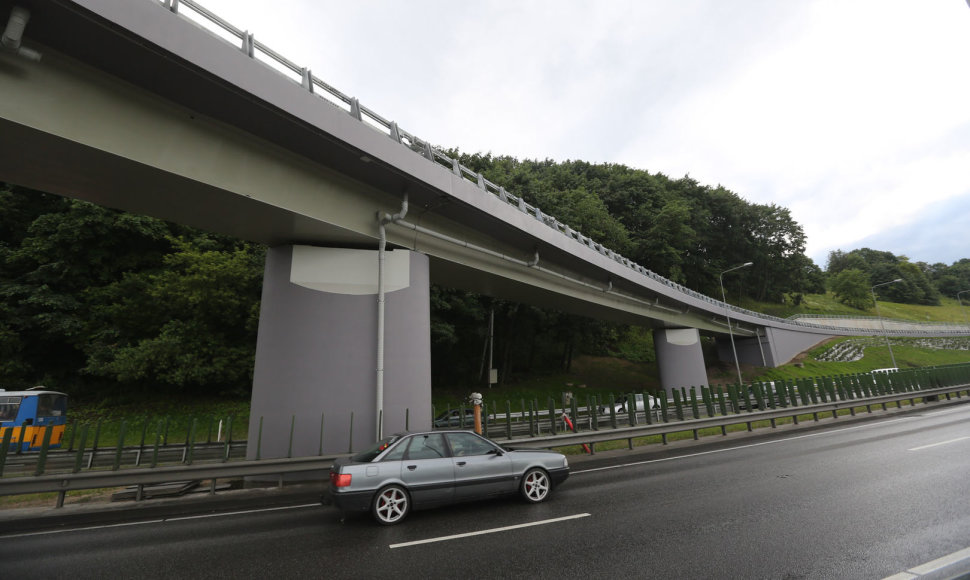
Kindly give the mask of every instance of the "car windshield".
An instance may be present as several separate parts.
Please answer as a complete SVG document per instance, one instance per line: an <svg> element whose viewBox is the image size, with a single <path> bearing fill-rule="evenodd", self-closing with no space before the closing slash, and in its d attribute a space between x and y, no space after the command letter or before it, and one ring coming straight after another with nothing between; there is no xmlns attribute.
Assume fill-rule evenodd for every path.
<svg viewBox="0 0 970 580"><path fill-rule="evenodd" d="M388 437L384 438L377 442L369 448L351 457L351 460L355 462L371 462L381 453L389 447L393 443L399 439L398 435Z"/></svg>

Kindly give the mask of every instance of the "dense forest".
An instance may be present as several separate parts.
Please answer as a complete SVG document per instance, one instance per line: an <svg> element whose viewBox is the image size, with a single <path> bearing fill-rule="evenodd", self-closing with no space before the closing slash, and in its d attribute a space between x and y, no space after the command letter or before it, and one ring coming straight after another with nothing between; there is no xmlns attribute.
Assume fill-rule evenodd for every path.
<svg viewBox="0 0 970 580"><path fill-rule="evenodd" d="M246 395L250 390L265 247L71 199L0 184L0 385L8 388L44 384L81 397L124 397L141 393ZM870 287L887 279L903 281L879 288L880 299L929 305L970 286L970 259L949 265L910 263L907 258L865 248L831 253L825 273L804 254L805 235L786 208L750 203L725 188L702 185L688 177L676 179L619 165L527 160L451 151L462 163L587 235L657 273L706 294L719 296L718 273L749 260L755 264L731 279L728 301L799 302L803 294L825 292L827 285L844 302L861 309L871 308ZM438 286L431 287L433 380L436 385L481 383L485 340L490 312L495 318L495 363L502 381L545 370L568 369L573 357L580 354L610 355L647 362L653 355L648 332Z"/></svg>

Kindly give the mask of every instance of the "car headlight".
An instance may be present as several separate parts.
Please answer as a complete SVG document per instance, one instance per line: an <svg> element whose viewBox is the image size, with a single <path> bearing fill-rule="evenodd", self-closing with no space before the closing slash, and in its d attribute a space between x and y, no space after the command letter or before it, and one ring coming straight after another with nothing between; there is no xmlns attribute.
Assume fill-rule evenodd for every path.
<svg viewBox="0 0 970 580"><path fill-rule="evenodd" d="M569 459L564 456L563 466L567 468L569 467L568 460Z"/></svg>

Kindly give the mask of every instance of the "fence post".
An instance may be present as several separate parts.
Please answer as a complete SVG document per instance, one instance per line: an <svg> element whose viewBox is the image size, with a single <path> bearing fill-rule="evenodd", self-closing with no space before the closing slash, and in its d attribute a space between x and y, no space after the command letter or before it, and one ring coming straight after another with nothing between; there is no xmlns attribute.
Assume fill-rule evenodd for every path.
<svg viewBox="0 0 970 580"><path fill-rule="evenodd" d="M226 435L224 447L224 451L222 460L223 462L228 461L231 451L232 433L232 429L233 415L229 415L226 422Z"/></svg>
<svg viewBox="0 0 970 580"><path fill-rule="evenodd" d="M684 417L682 403L679 391L675 388L672 392L674 399L675 409L676 415L678 420L683 421Z"/></svg>
<svg viewBox="0 0 970 580"><path fill-rule="evenodd" d="M257 439L257 443L256 456L255 458L258 462L261 458L261 440L262 436L263 424L264 417L262 415L259 420ZM352 420L351 423L352 426Z"/></svg>
<svg viewBox="0 0 970 580"><path fill-rule="evenodd" d="M511 440L512 436L512 432L511 409L511 405L510 400L506 399L506 438Z"/></svg>
<svg viewBox="0 0 970 580"><path fill-rule="evenodd" d="M0 476L2 476L8 452L11 442L13 428L3 428L2 439L0 442Z"/></svg>
<svg viewBox="0 0 970 580"><path fill-rule="evenodd" d="M42 441L41 449L38 457L36 469L34 475L39 476L43 474L45 470L48 451L53 430L53 425L46 425L45 432Z"/></svg>
<svg viewBox="0 0 970 580"><path fill-rule="evenodd" d="M321 413L320 431L319 444L319 448L318 455L321 456L323 455L322 448L323 450L324 428L324 412ZM406 431L407 429L407 410L406 412Z"/></svg>
<svg viewBox="0 0 970 580"><path fill-rule="evenodd" d="M197 433L197 419L193 417L186 443L186 460L188 465L192 465L193 461L195 441Z"/></svg>
<svg viewBox="0 0 970 580"><path fill-rule="evenodd" d="M119 436L117 446L115 452L115 456L112 471L117 471L120 467L122 456L124 449L124 440L127 428L127 419L122 419L119 429Z"/></svg>

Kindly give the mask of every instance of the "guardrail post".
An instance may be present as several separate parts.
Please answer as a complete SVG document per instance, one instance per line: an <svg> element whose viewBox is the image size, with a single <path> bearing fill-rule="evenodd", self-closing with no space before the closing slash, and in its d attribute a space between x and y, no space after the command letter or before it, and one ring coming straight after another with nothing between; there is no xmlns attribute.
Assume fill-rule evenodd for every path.
<svg viewBox="0 0 970 580"><path fill-rule="evenodd" d="M323 455L324 425L324 412L322 412L321 415L320 430L318 455L321 456ZM407 409L406 411L406 426L405 430L408 430L407 424L408 420L407 415Z"/></svg>
<svg viewBox="0 0 970 580"><path fill-rule="evenodd" d="M617 429L616 412L616 398L612 395L614 394L610 392L609 397L610 423L612 429Z"/></svg>
<svg viewBox="0 0 970 580"><path fill-rule="evenodd" d="M261 458L261 441L263 426L263 422L264 418L262 415L259 420L257 439L257 443L256 454L255 458L258 462ZM351 414L351 427L353 422L352 420L353 412ZM352 426L351 428L351 437L352 435Z"/></svg>
<svg viewBox="0 0 970 580"><path fill-rule="evenodd" d="M3 428L2 439L0 442L0 476L2 476L11 441L13 430L13 428Z"/></svg>
<svg viewBox="0 0 970 580"><path fill-rule="evenodd" d="M653 424L653 417L654 409L650 402L650 394L646 391L642 391L642 395L644 403L646 424L650 425Z"/></svg>
<svg viewBox="0 0 970 580"><path fill-rule="evenodd" d="M627 395L627 406L628 422L630 426L636 426L636 398L635 393L631 392L631 393ZM632 439L631 441L631 450L632 448Z"/></svg>
<svg viewBox="0 0 970 580"><path fill-rule="evenodd" d="M187 435L185 455L185 459L188 465L192 465L194 456L194 449L197 432L197 419L193 417L190 427L189 434Z"/></svg>
<svg viewBox="0 0 970 580"><path fill-rule="evenodd" d="M512 428L511 409L511 405L510 400L506 399L506 435L507 439L512 439Z"/></svg>
<svg viewBox="0 0 970 580"><path fill-rule="evenodd" d="M159 419L156 429L155 441L153 447L152 459L150 467L153 468L157 467L159 451L166 423Z"/></svg>
<svg viewBox="0 0 970 580"><path fill-rule="evenodd" d="M555 401L553 397L549 397L549 413L550 431L552 435L557 435L557 423L555 409Z"/></svg>
<svg viewBox="0 0 970 580"><path fill-rule="evenodd" d="M76 455L75 462L72 473L77 473L81 470L84 452L86 444L88 432L88 425L84 424L81 428L80 438Z"/></svg>
<svg viewBox="0 0 970 580"><path fill-rule="evenodd" d="M140 466L142 454L144 450L145 443L147 435L148 426L150 418L146 415L143 421L143 426L135 462L135 467Z"/></svg>
<svg viewBox="0 0 970 580"><path fill-rule="evenodd" d="M661 411L662 419L664 423L669 423L668 407L668 403L666 393L666 391L662 391L659 398L661 407Z"/></svg>
<svg viewBox="0 0 970 580"><path fill-rule="evenodd" d="M699 419L700 417L696 389L694 386L691 386L690 391L690 398L692 411L694 419Z"/></svg>
<svg viewBox="0 0 970 580"><path fill-rule="evenodd" d="M598 432L599 426L599 408L597 395L592 395L587 397L587 414L590 424L590 429Z"/></svg>
<svg viewBox="0 0 970 580"><path fill-rule="evenodd" d="M233 415L228 415L226 422L226 435L222 460L223 462L228 461L231 453L232 434L233 422Z"/></svg>
<svg viewBox="0 0 970 580"><path fill-rule="evenodd" d="M481 407L482 419L482 427L484 437L489 437L488 428L488 423L489 425L488 416L488 402L483 402Z"/></svg>
<svg viewBox="0 0 970 580"><path fill-rule="evenodd" d="M124 442L127 426L127 419L122 419L119 429L119 436L112 470L117 471L120 467L122 456L124 449Z"/></svg>
<svg viewBox="0 0 970 580"><path fill-rule="evenodd" d="M100 420L96 423L94 436L91 451L89 455L87 468L90 469L93 465L96 453L97 453L100 436L100 433L102 424L102 420L98 419Z"/></svg>
<svg viewBox="0 0 970 580"><path fill-rule="evenodd" d="M533 401L529 400L529 437L536 437L535 428L535 423L534 408Z"/></svg>

